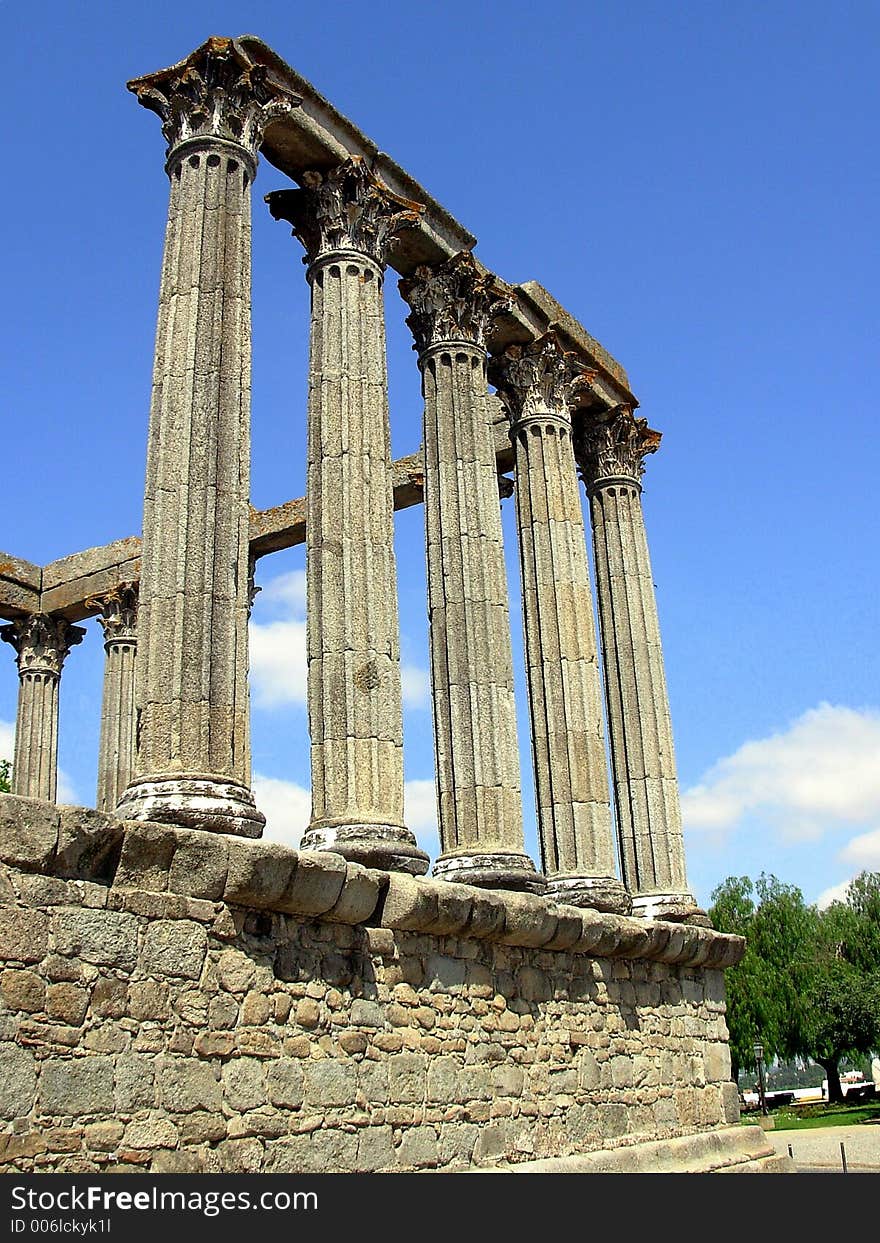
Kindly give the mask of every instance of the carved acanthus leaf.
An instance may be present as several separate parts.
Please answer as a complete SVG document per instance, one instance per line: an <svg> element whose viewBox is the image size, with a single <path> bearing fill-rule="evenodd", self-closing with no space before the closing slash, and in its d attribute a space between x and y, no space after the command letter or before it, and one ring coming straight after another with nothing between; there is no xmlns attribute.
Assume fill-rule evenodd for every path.
<svg viewBox="0 0 880 1243"><path fill-rule="evenodd" d="M509 345L501 355L493 357L490 364L489 375L513 425L533 416L550 415L569 420L571 407L581 386L595 376L595 372L588 371L574 353L564 350L556 332L552 328L528 345Z"/></svg>
<svg viewBox="0 0 880 1243"><path fill-rule="evenodd" d="M137 583L123 583L103 596L89 599L85 603L86 607L101 610L97 619L103 630L105 642L116 641L135 641L137 636L137 622L139 589Z"/></svg>
<svg viewBox="0 0 880 1243"><path fill-rule="evenodd" d="M644 472L644 456L656 451L661 441L661 433L649 428L646 418L636 418L630 406L623 404L597 414L591 413L585 416L575 443L575 449L578 465L585 482L590 485L599 478L623 476L639 479Z"/></svg>
<svg viewBox="0 0 880 1243"><path fill-rule="evenodd" d="M59 677L66 657L71 647L81 642L86 633L85 628L72 625L65 618L42 614L33 614L26 617L19 618L0 628L0 638L12 645L16 651L19 673L48 673Z"/></svg>
<svg viewBox="0 0 880 1243"><path fill-rule="evenodd" d="M423 206L395 194L379 178L362 157L351 157L325 173L310 171L303 174L303 189L272 192L265 197L274 219L284 219L292 225L293 233L303 244L310 262L328 252L349 250L364 254L383 267L389 252L400 231L416 224L424 210Z"/></svg>
<svg viewBox="0 0 880 1243"><path fill-rule="evenodd" d="M279 116L289 114L302 100L273 78L266 66L251 64L231 39L212 37L177 65L130 81L127 85L142 105L157 113L163 122L162 129L170 150L186 139L201 137L223 138L241 145L255 159L267 125Z"/></svg>
<svg viewBox="0 0 880 1243"><path fill-rule="evenodd" d="M414 336L416 349L421 353L430 347L446 341L463 340L480 347L484 346L486 332L492 320L513 308L512 298L495 276L489 273L481 273L471 253L464 250L438 267L420 265L410 277L401 279L399 286L401 294L411 307L411 312L406 321Z"/></svg>

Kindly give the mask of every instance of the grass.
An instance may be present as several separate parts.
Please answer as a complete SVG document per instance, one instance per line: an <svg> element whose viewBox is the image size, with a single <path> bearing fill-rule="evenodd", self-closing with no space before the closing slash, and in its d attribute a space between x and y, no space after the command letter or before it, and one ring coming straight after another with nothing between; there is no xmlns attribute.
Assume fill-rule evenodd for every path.
<svg viewBox="0 0 880 1243"><path fill-rule="evenodd" d="M876 1119L880 1121L880 1102L866 1104L854 1105L837 1104L833 1105L821 1104L808 1105L793 1109L789 1106L783 1107L773 1112L776 1130L802 1130L837 1126L854 1125ZM757 1121L757 1115L744 1115L743 1120Z"/></svg>

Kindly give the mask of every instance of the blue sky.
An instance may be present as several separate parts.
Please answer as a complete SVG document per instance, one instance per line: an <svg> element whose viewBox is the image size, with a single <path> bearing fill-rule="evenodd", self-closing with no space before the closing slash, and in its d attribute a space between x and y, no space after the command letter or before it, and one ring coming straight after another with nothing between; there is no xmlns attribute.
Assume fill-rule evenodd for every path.
<svg viewBox="0 0 880 1243"><path fill-rule="evenodd" d="M880 868L880 695L876 657L878 560L872 416L878 390L876 60L880 21L876 3L753 2L514 3L247 3L24 5L4 2L0 84L6 117L1 382L6 425L0 548L38 564L139 531L155 314L167 192L160 125L125 89L125 80L177 61L210 34L257 33L407 169L478 237L477 255L507 281L539 280L624 364L648 422L665 433L662 450L648 461L644 502L665 647L692 885L702 902L725 876L773 871L815 900L865 867ZM286 180L263 162L254 195L253 503L262 508L303 493L308 296L298 246L269 216L261 197ZM302 549L261 561L254 619L252 695L255 786L274 835L292 837L308 816L307 738L302 683ZM432 771L421 510L397 515L410 823L432 848ZM68 660L62 687L61 758L66 798L93 801L103 653L96 623ZM394 453L413 452L421 439L419 378L394 281L386 287ZM0 752L10 749L17 685L11 648L0 663ZM523 687L519 681L520 722L528 843L535 849ZM516 556L510 556L514 645L521 647ZM504 513L509 555L515 552L510 502Z"/></svg>

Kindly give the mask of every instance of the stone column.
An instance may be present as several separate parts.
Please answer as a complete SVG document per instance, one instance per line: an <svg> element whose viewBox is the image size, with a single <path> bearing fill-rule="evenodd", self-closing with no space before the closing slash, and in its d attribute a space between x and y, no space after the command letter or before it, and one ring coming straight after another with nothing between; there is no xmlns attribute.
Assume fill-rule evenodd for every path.
<svg viewBox="0 0 880 1243"><path fill-rule="evenodd" d="M421 267L399 287L413 310L408 319L418 349L424 399L425 515L433 709L441 854L434 867L436 877L496 888L544 890L524 847L510 629L494 439L487 406L485 331L493 316L510 305L492 277L480 275L471 254L465 252L438 268Z"/></svg>
<svg viewBox="0 0 880 1243"><path fill-rule="evenodd" d="M14 621L0 628L0 637L16 649L20 683L17 712L11 793L30 798L55 802L57 789L57 769L59 686L62 667L71 647L81 642L86 632L84 628L71 625L65 618L42 614L34 614Z"/></svg>
<svg viewBox="0 0 880 1243"><path fill-rule="evenodd" d="M247 677L250 415L250 192L264 125L299 102L273 81L266 68L252 65L232 40L212 38L177 66L128 83L140 102L160 115L168 145L167 169L171 190L162 274L148 445L137 661L138 746L136 772L118 807L120 816L259 837L264 823L250 792L249 717Z"/></svg>
<svg viewBox="0 0 880 1243"><path fill-rule="evenodd" d="M103 597L86 603L102 610L97 619L104 632L105 662L98 764L97 809L113 814L132 776L135 762L135 664L137 640L138 585L134 583L123 584Z"/></svg>
<svg viewBox="0 0 880 1243"><path fill-rule="evenodd" d="M631 908L625 889L615 875L616 863L607 774L600 685L583 516L571 437L570 403L581 371L573 355L564 352L552 330L528 346L511 346L491 363L490 374L508 411L516 457L516 504L522 578L524 630L539 830L549 895L567 903L626 914Z"/></svg>
<svg viewBox="0 0 880 1243"><path fill-rule="evenodd" d="M312 818L302 848L331 850L368 865L423 874L429 860L403 822L402 708L384 318L382 287L387 250L399 229L418 220L417 206L390 193L361 159L352 158L325 173L306 172L301 190L278 191L266 197L274 218L287 220L306 249L312 301L308 414L306 545L308 692L312 779Z"/></svg>
<svg viewBox="0 0 880 1243"><path fill-rule="evenodd" d="M615 799L624 880L633 899L634 913L650 918L705 920L687 886L680 807L671 724L653 580L640 499L644 456L658 449L660 434L648 428L646 419L635 419L629 406L619 406L600 415L584 413L577 437L577 456L590 499Z"/></svg>

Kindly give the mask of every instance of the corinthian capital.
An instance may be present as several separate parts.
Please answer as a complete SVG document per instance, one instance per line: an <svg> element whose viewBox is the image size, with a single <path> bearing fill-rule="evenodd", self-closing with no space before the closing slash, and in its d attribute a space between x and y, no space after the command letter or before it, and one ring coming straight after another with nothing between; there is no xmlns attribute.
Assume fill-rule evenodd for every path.
<svg viewBox="0 0 880 1243"><path fill-rule="evenodd" d="M551 416L570 422L570 407L580 387L596 374L587 370L574 354L564 350L555 331L551 329L528 345L515 344L507 347L503 353L491 359L488 377L495 385L512 425L532 417Z"/></svg>
<svg viewBox="0 0 880 1243"><path fill-rule="evenodd" d="M181 142L195 138L217 138L237 143L254 161L267 124L279 116L291 112L302 100L276 80L265 66L252 63L231 38L212 37L182 61L169 68L131 80L127 84L140 103L160 115L169 153Z"/></svg>
<svg viewBox="0 0 880 1243"><path fill-rule="evenodd" d="M102 597L93 598L85 602L87 607L101 609L97 619L103 630L105 645L115 642L134 642L137 637L138 583L123 583Z"/></svg>
<svg viewBox="0 0 880 1243"><path fill-rule="evenodd" d="M449 341L464 341L483 348L486 332L492 320L512 307L512 300L496 277L488 273L481 273L471 253L464 251L437 267L419 266L411 277L402 279L399 284L400 293L412 309L406 321L413 334L416 348L420 354L432 346Z"/></svg>
<svg viewBox="0 0 880 1243"><path fill-rule="evenodd" d="M388 253L400 230L415 225L424 210L422 206L397 195L384 185L362 157L351 157L325 173L310 170L302 175L303 189L271 192L266 198L272 217L290 222L295 237L303 244L310 262L329 252L349 250L362 253L383 267Z"/></svg>
<svg viewBox="0 0 880 1243"><path fill-rule="evenodd" d="M644 456L657 451L662 434L649 428L645 418L636 418L629 405L619 405L601 413L585 415L579 433L575 439L575 453L583 479L588 486L604 477L630 477L638 480L644 472Z"/></svg>
<svg viewBox="0 0 880 1243"><path fill-rule="evenodd" d="M43 614L33 614L13 621L0 629L0 638L12 645L17 653L17 663L20 675L28 673L42 673L59 677L64 662L71 647L81 642L86 633L84 628L72 625L64 618Z"/></svg>

